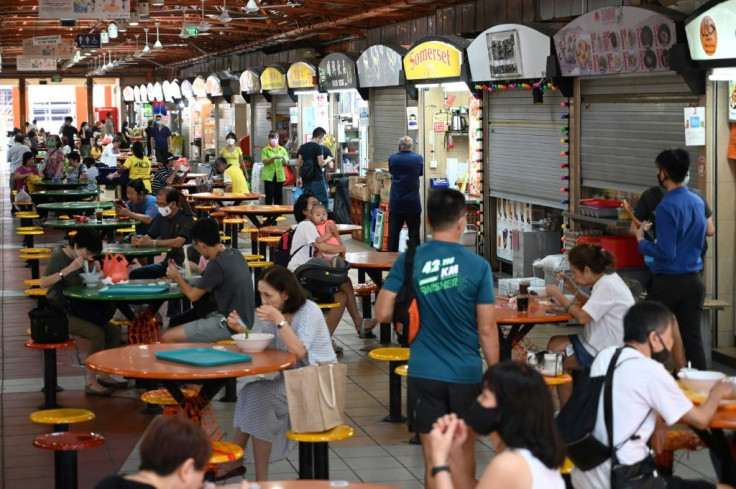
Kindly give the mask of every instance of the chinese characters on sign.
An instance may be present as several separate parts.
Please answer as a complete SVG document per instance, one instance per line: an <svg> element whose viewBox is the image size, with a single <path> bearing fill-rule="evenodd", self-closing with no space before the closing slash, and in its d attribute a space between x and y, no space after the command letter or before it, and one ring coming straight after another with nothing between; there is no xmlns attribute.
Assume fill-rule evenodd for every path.
<svg viewBox="0 0 736 489"><path fill-rule="evenodd" d="M520 66L520 48L518 34L516 30L487 33L486 35L490 65L491 77L495 79L509 79L518 77L521 73Z"/></svg>

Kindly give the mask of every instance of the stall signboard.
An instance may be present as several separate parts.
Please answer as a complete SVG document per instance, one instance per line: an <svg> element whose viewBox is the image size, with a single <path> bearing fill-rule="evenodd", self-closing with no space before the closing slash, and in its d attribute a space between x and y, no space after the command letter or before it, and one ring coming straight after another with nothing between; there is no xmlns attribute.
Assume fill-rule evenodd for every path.
<svg viewBox="0 0 736 489"><path fill-rule="evenodd" d="M577 18L554 35L554 43L561 70L563 76L595 75L665 71L670 70L669 58L672 46L676 43L676 32L674 20L659 12L638 7L609 7L595 10Z"/></svg>
<svg viewBox="0 0 736 489"><path fill-rule="evenodd" d="M25 56L17 56L17 71L57 71L57 64L56 59L50 58L36 58Z"/></svg>
<svg viewBox="0 0 736 489"><path fill-rule="evenodd" d="M205 83L205 89L208 96L213 97L222 96L223 92L221 82L219 76L213 74L208 76Z"/></svg>
<svg viewBox="0 0 736 489"><path fill-rule="evenodd" d="M134 102L135 100L135 93L133 88L129 86L126 86L123 90L122 94L124 102L129 103Z"/></svg>
<svg viewBox="0 0 736 489"><path fill-rule="evenodd" d="M155 100L155 92L154 88L153 83L149 83L146 85L147 97L149 102L154 102Z"/></svg>
<svg viewBox="0 0 736 489"><path fill-rule="evenodd" d="M205 79L201 76L197 76L194 80L192 84L192 89L193 95L197 98L206 98L207 96L206 83Z"/></svg>
<svg viewBox="0 0 736 489"><path fill-rule="evenodd" d="M130 1L105 0L38 0L38 17L41 19L128 19L130 16Z"/></svg>
<svg viewBox="0 0 736 489"><path fill-rule="evenodd" d="M320 91L358 89L358 80L356 70L356 61L351 57L341 53L333 53L326 56L320 63L318 69L319 87Z"/></svg>
<svg viewBox="0 0 736 489"><path fill-rule="evenodd" d="M517 24L501 24L488 29L479 35L470 45L467 50L472 81L485 81L511 79L538 79L546 76L546 64L547 58L551 53L551 36L539 30L528 26Z"/></svg>
<svg viewBox="0 0 736 489"><path fill-rule="evenodd" d="M407 80L419 81L461 77L463 56L461 51L449 43L438 41L428 41L415 46L404 56L403 61L404 72Z"/></svg>
<svg viewBox="0 0 736 489"><path fill-rule="evenodd" d="M193 90L193 86L191 82L190 81L185 79L181 83L180 87L182 96L189 99L189 98L193 98L194 94Z"/></svg>
<svg viewBox="0 0 736 489"><path fill-rule="evenodd" d="M693 18L685 26L688 45L691 58L696 61L736 59L736 0L731 0L718 4Z"/></svg>
<svg viewBox="0 0 736 489"><path fill-rule="evenodd" d="M300 61L292 64L287 71L287 82L290 89L307 89L317 87L317 79L315 67L306 62Z"/></svg>
<svg viewBox="0 0 736 489"><path fill-rule="evenodd" d="M62 39L60 43L56 44L34 44L34 38L23 39L23 55L32 58L45 58L64 59L73 57L74 55L75 48L73 39Z"/></svg>
<svg viewBox="0 0 736 489"><path fill-rule="evenodd" d="M136 103L140 103L141 101L141 97L140 88L139 86L135 86L133 87L134 95L134 100Z"/></svg>
<svg viewBox="0 0 736 489"><path fill-rule="evenodd" d="M170 90L171 96L174 101L179 101L182 97L182 92L179 84L177 80L173 80L170 84Z"/></svg>
<svg viewBox="0 0 736 489"><path fill-rule="evenodd" d="M96 49L100 48L101 42L101 38L100 34L80 34L76 36L76 46L81 49Z"/></svg>
<svg viewBox="0 0 736 489"><path fill-rule="evenodd" d="M261 89L261 82L259 74L252 70L248 69L243 72L240 77L240 88L243 93L248 94L260 93Z"/></svg>
<svg viewBox="0 0 736 489"><path fill-rule="evenodd" d="M168 102L173 102L173 98L171 94L171 86L170 81L166 80L162 83L161 83L163 94L164 100Z"/></svg>
<svg viewBox="0 0 736 489"><path fill-rule="evenodd" d="M357 61L357 70L360 88L379 87L389 87L402 85L404 81L402 75L402 59L405 52L404 48L382 45L374 45L365 50L360 56Z"/></svg>
<svg viewBox="0 0 736 489"><path fill-rule="evenodd" d="M158 82L153 85L153 92L154 100L159 101L164 101L164 96L163 89L161 83Z"/></svg>
<svg viewBox="0 0 736 489"><path fill-rule="evenodd" d="M262 90L269 91L286 90L287 87L286 82L286 77L283 71L276 67L270 66L265 68L260 77Z"/></svg>
<svg viewBox="0 0 736 489"><path fill-rule="evenodd" d="M146 85L141 84L139 87L141 101L145 103L145 102L149 102L148 91Z"/></svg>

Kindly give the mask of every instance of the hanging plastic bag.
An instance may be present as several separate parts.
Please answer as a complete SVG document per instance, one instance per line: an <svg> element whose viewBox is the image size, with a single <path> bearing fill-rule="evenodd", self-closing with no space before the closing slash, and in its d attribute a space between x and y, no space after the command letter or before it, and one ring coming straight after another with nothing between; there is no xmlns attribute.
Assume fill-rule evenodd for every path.
<svg viewBox="0 0 736 489"><path fill-rule="evenodd" d="M114 284L128 279L128 262L122 254L116 254L106 253L103 263L103 277L111 279Z"/></svg>

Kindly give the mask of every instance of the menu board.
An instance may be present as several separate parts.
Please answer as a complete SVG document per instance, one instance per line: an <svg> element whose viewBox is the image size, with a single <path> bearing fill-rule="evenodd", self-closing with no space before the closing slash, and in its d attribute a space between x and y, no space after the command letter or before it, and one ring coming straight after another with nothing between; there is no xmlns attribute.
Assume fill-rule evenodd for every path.
<svg viewBox="0 0 736 489"><path fill-rule="evenodd" d="M212 97L224 95L223 94L220 78L215 75L209 75L205 83L205 89L208 95Z"/></svg>
<svg viewBox="0 0 736 489"><path fill-rule="evenodd" d="M685 27L690 54L693 60L700 61L709 60L732 59L736 58L736 1L730 0L716 5L691 20Z"/></svg>
<svg viewBox="0 0 736 489"><path fill-rule="evenodd" d="M262 90L269 91L286 90L286 77L279 67L269 66L262 73L260 77Z"/></svg>
<svg viewBox="0 0 736 489"><path fill-rule="evenodd" d="M341 53L333 53L326 56L320 63L318 69L319 87L321 91L353 89L357 88L356 64L353 59Z"/></svg>
<svg viewBox="0 0 736 489"><path fill-rule="evenodd" d="M17 56L17 71L57 71L57 63L55 59L47 58L32 58L24 56Z"/></svg>
<svg viewBox="0 0 736 489"><path fill-rule="evenodd" d="M245 70L240 77L240 85L241 91L247 94L255 93L259 93L261 90L261 83L260 79L259 74L251 70Z"/></svg>
<svg viewBox="0 0 736 489"><path fill-rule="evenodd" d="M314 67L309 64L300 61L292 64L287 71L287 80L289 88L294 89L314 88L317 83L316 76L316 71Z"/></svg>
<svg viewBox="0 0 736 489"><path fill-rule="evenodd" d="M563 76L597 75L642 72L666 71L670 69L669 59L671 48L676 43L674 21L669 17L647 9L635 7L609 7L596 10L579 17L554 35L555 46Z"/></svg>
<svg viewBox="0 0 736 489"><path fill-rule="evenodd" d="M43 19L125 19L130 17L130 1L104 0L38 0L38 18Z"/></svg>
<svg viewBox="0 0 736 489"><path fill-rule="evenodd" d="M190 81L185 79L181 83L180 87L182 96L188 98L192 98L194 94L193 90L193 86L191 82Z"/></svg>
<svg viewBox="0 0 736 489"><path fill-rule="evenodd" d="M205 98L207 95L206 87L206 83L205 79L201 76L197 76L194 81L192 85L192 91L194 96L198 98Z"/></svg>
<svg viewBox="0 0 736 489"><path fill-rule="evenodd" d="M53 44L35 42L35 40L40 38L29 38L23 40L23 55L32 58L45 58L64 59L73 57L75 49L73 39L62 39L59 43Z"/></svg>
<svg viewBox="0 0 736 489"><path fill-rule="evenodd" d="M401 78L403 49L399 48L402 52L397 52L394 48L382 45L374 45L365 50L360 56L357 62L357 69L360 82L360 87L364 88L371 87L382 87L399 86L402 82Z"/></svg>

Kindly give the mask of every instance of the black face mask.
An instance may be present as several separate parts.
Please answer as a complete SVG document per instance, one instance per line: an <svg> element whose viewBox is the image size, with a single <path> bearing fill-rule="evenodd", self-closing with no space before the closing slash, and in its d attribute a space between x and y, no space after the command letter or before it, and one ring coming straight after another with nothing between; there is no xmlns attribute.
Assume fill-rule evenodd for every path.
<svg viewBox="0 0 736 489"><path fill-rule="evenodd" d="M664 349L655 352L650 340L649 344L651 352L651 358L656 361L660 363L665 363L670 357L670 351L664 346L664 342L659 334L657 335Z"/></svg>
<svg viewBox="0 0 736 489"><path fill-rule="evenodd" d="M660 179L660 174L658 171L657 176L657 178L659 186L664 188L664 183L666 179Z"/></svg>
<svg viewBox="0 0 736 489"><path fill-rule="evenodd" d="M476 400L472 405L469 411L467 422L470 427L477 433L481 435L488 435L498 429L500 413L498 407L488 408L484 407Z"/></svg>

